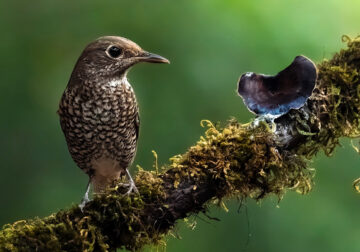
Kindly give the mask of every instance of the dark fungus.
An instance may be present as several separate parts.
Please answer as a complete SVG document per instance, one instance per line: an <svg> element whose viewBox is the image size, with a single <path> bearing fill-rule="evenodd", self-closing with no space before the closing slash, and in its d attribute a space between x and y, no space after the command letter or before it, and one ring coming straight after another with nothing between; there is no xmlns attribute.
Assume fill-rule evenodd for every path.
<svg viewBox="0 0 360 252"><path fill-rule="evenodd" d="M267 115L277 117L287 113L291 109L298 109L304 105L306 101L311 95L314 88L317 76L317 70L315 64L309 59L303 56L297 56L289 66L274 76L271 76L249 72L242 75L238 83L238 92L248 109L258 115Z"/></svg>

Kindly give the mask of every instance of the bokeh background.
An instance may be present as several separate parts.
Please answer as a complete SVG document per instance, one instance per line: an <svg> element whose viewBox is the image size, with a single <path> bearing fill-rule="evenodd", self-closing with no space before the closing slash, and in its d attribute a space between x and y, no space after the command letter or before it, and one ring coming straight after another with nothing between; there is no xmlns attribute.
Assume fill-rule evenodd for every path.
<svg viewBox="0 0 360 252"><path fill-rule="evenodd" d="M155 0L79 0L75 1L43 0L0 0L0 200L0 225L21 219L44 216L79 202L84 192L88 177L76 167L68 153L56 113L58 103L78 56L87 43L101 35L122 35L135 41L147 50L163 55L171 60L171 65L138 64L131 72L129 78L135 89L141 108L141 135L136 163L151 170L153 162L152 149L157 151L160 163L166 163L169 157L184 152L205 130L198 125L201 119L224 122L232 116L245 123L252 117L235 92L237 79L242 72L250 71L273 74L288 65L296 55L303 54L317 62L330 57L345 45L340 41L343 34L354 36L360 34L360 1L356 0L247 0L185 0L177 1ZM318 156L311 165L316 168L315 188L306 197L289 191L280 203L272 197L257 203L249 199L238 213L239 201L227 201L229 213L214 207L209 215L219 218L221 222L209 221L203 216L196 217L197 227L193 232L182 222L173 233L181 239L169 237L167 251L335 251L360 251L360 197L352 187L352 181L360 176L360 158L345 139L333 157Z"/></svg>

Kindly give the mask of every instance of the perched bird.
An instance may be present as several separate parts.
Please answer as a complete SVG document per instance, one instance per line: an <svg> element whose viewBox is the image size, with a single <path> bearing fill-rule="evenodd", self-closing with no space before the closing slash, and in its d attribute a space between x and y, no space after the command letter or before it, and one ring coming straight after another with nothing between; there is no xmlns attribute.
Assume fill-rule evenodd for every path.
<svg viewBox="0 0 360 252"><path fill-rule="evenodd" d="M270 118L275 118L287 113L291 109L297 109L303 106L308 98L310 97L315 86L317 75L317 70L315 64L309 59L303 56L297 56L289 66L274 76L270 76L261 74L257 74L250 72L242 75L238 83L238 92L249 110L258 115Z"/></svg>
<svg viewBox="0 0 360 252"><path fill-rule="evenodd" d="M132 66L140 62L170 63L166 58L145 51L135 43L123 37L111 36L97 38L84 49L75 66L67 86L60 101L58 113L60 117L60 124L66 139L69 151L74 161L90 178L87 190L81 206L87 203L89 190L91 183L95 193L102 192L110 184L121 176L126 175L130 181L129 193L137 190L128 169L132 163L136 153L140 122L139 117L139 110L134 91L127 79L127 73Z"/></svg>

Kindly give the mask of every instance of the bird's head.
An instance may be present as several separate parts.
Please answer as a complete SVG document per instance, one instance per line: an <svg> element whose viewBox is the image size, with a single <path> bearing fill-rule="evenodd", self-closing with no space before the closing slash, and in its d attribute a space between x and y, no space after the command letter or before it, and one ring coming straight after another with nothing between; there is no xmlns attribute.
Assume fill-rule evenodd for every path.
<svg viewBox="0 0 360 252"><path fill-rule="evenodd" d="M120 78L126 75L127 71L134 65L141 62L164 63L171 63L167 59L159 55L147 52L131 40L122 37L114 36L105 36L97 39L88 45L84 50L78 60L73 71L72 78L81 79L81 80L101 78L108 79Z"/></svg>

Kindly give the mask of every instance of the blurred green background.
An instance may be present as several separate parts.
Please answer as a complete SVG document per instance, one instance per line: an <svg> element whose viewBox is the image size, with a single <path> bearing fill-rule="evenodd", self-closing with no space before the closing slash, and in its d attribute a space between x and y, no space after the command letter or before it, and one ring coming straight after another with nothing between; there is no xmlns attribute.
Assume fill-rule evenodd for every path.
<svg viewBox="0 0 360 252"><path fill-rule="evenodd" d="M251 71L273 74L287 66L296 55L303 54L318 62L342 48L341 37L344 33L355 37L360 31L360 0L296 0L292 1L284 0L191 0L170 1L160 0L96 0L59 1L0 0L0 7L0 188L1 196L0 225L21 219L47 215L81 201L88 178L76 166L69 155L56 113L58 103L76 60L87 43L102 35L120 35L132 39L145 49L171 59L172 65L139 64L131 71L129 78L136 91L141 110L141 135L136 163L151 169L153 160L151 150L157 150L160 163L165 163L172 155L183 152L198 139L204 130L198 125L201 119L224 122L232 116L245 123L252 117L235 92L237 79L242 72ZM319 155L311 165L317 169L314 191L304 196L288 192L278 206L276 198L267 199L258 204L250 199L238 214L239 201L228 201L229 213L214 207L209 214L222 220L208 222L204 216L197 217L198 227L193 231L180 224L174 233L183 239L169 238L167 251L360 251L360 195L355 193L351 182L360 176L359 157L352 149L348 140L344 140L332 159Z"/></svg>

